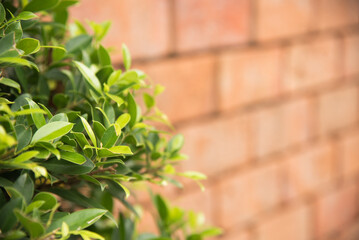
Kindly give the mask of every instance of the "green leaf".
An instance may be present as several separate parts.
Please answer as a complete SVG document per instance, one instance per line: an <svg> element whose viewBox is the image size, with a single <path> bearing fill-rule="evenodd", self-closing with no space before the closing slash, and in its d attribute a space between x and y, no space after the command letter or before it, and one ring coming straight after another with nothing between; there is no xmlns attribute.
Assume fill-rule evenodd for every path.
<svg viewBox="0 0 359 240"><path fill-rule="evenodd" d="M23 55L29 55L38 52L40 49L40 44L39 40L32 38L23 38L16 44L16 48L21 50L24 51Z"/></svg>
<svg viewBox="0 0 359 240"><path fill-rule="evenodd" d="M80 146L83 150L86 156L90 158L91 156L92 158L92 149L85 149L83 148L87 145L91 145L90 144L87 140L84 134L82 133L72 132L74 133L72 133L79 144ZM93 125L95 126L95 124ZM93 128L95 129L95 127Z"/></svg>
<svg viewBox="0 0 359 240"><path fill-rule="evenodd" d="M103 135L101 139L101 141L103 145L104 148L111 148L117 141L119 137L116 133L115 127L113 125L106 129L106 130Z"/></svg>
<svg viewBox="0 0 359 240"><path fill-rule="evenodd" d="M108 210L101 209L97 209L93 208L95 209L86 209L78 211L54 221L49 227L47 231L48 232L50 232L56 229L61 227L62 223L62 222L66 222L69 227L70 231L79 230L79 229L83 229L91 225L101 218L107 211Z"/></svg>
<svg viewBox="0 0 359 240"><path fill-rule="evenodd" d="M23 153L15 158L15 159L12 160L12 163L21 163L29 160L34 157L38 155L40 153L37 151L30 151Z"/></svg>
<svg viewBox="0 0 359 240"><path fill-rule="evenodd" d="M165 222L167 221L169 214L169 210L167 205L163 198L159 195L156 195L154 199L154 202L159 215L162 221Z"/></svg>
<svg viewBox="0 0 359 240"><path fill-rule="evenodd" d="M112 72L110 76L107 81L107 83L110 87L111 86L117 82L120 78L122 72L121 70L117 70L113 72Z"/></svg>
<svg viewBox="0 0 359 240"><path fill-rule="evenodd" d="M117 106L120 107L124 102L124 100L120 97L112 94L106 93L107 96L117 103Z"/></svg>
<svg viewBox="0 0 359 240"><path fill-rule="evenodd" d="M206 237L211 237L221 235L223 233L222 229L215 227L210 227L212 228L205 229L205 230L201 232L201 236Z"/></svg>
<svg viewBox="0 0 359 240"><path fill-rule="evenodd" d="M26 201L28 204L33 196L34 190L34 184L31 178L27 173L24 173L18 177L13 186L15 189L19 191Z"/></svg>
<svg viewBox="0 0 359 240"><path fill-rule="evenodd" d="M86 162L86 160L84 156L78 153L74 152L60 151L61 157L63 159L73 163L81 165L82 164Z"/></svg>
<svg viewBox="0 0 359 240"><path fill-rule="evenodd" d="M130 114L126 113L125 113L121 115L120 115L116 121L115 123L119 126L120 129L124 128L129 122L130 122L131 118Z"/></svg>
<svg viewBox="0 0 359 240"><path fill-rule="evenodd" d="M144 101L146 106L148 109L152 108L155 104L155 100L152 96L147 93L144 93L143 96Z"/></svg>
<svg viewBox="0 0 359 240"><path fill-rule="evenodd" d="M102 66L111 65L111 59L109 54L105 48L100 44L98 50L98 54L97 52L99 60L99 61Z"/></svg>
<svg viewBox="0 0 359 240"><path fill-rule="evenodd" d="M14 40L14 34L12 33L5 35L5 37L1 38L0 41L0 54L1 54L7 51L12 48Z"/></svg>
<svg viewBox="0 0 359 240"><path fill-rule="evenodd" d="M20 230L14 230L10 232L9 232L4 239L5 240L13 240L24 239L26 237L26 233ZM16 217L15 218L16 220Z"/></svg>
<svg viewBox="0 0 359 240"><path fill-rule="evenodd" d="M45 125L46 123L45 117L40 113L32 113L31 115L33 120L35 124L38 129ZM30 99L26 99L28 102L31 110L32 109L40 109L40 108L34 101Z"/></svg>
<svg viewBox="0 0 359 240"><path fill-rule="evenodd" d="M181 149L184 143L184 139L183 135L179 134L178 134L174 136L173 136L171 140L169 141L168 146L168 151L172 153L173 152L175 152Z"/></svg>
<svg viewBox="0 0 359 240"><path fill-rule="evenodd" d="M98 139L101 139L103 135L106 130L106 129L101 123L97 121L93 121L93 128L96 135Z"/></svg>
<svg viewBox="0 0 359 240"><path fill-rule="evenodd" d="M44 201L44 204L39 208L44 211L48 211L54 208L57 204L57 199L51 194L47 192L39 192L33 199L33 201Z"/></svg>
<svg viewBox="0 0 359 240"><path fill-rule="evenodd" d="M39 209L45 202L46 201L33 201L26 207L25 212L27 214L35 210L35 209Z"/></svg>
<svg viewBox="0 0 359 240"><path fill-rule="evenodd" d="M45 0L47 1L39 0L33 0L27 4L24 9L24 11L36 12L50 9L55 7L59 2L59 0Z"/></svg>
<svg viewBox="0 0 359 240"><path fill-rule="evenodd" d="M177 175L189 178L195 180L205 180L207 178L206 175L203 174L199 172L193 171L185 171L187 172L177 173Z"/></svg>
<svg viewBox="0 0 359 240"><path fill-rule="evenodd" d="M21 58L13 57L0 57L0 64L4 64L17 65L31 67L39 71L37 65L32 62Z"/></svg>
<svg viewBox="0 0 359 240"><path fill-rule="evenodd" d="M53 95L53 102L58 109L64 108L66 107L69 100L69 96L65 94L61 93L60 93Z"/></svg>
<svg viewBox="0 0 359 240"><path fill-rule="evenodd" d="M14 213L14 209L21 209L22 207L22 198L11 198L9 202L2 206L0 210L0 216L7 216L1 221L0 222L0 227L1 231L5 233L12 229L16 223L17 223L15 214Z"/></svg>
<svg viewBox="0 0 359 240"><path fill-rule="evenodd" d="M133 154L131 150L128 146L115 146L108 149L104 148L99 148L98 152L98 156L101 157L109 157L121 155L131 155Z"/></svg>
<svg viewBox="0 0 359 240"><path fill-rule="evenodd" d="M99 93L102 94L102 89L100 81L98 79L94 73L86 66L82 63L77 61L73 61L76 66L84 77L87 82Z"/></svg>
<svg viewBox="0 0 359 240"><path fill-rule="evenodd" d="M92 170L95 166L91 160L87 159L85 163L81 165L75 164L65 160L49 159L49 160L42 162L41 161L41 165L48 169L49 171L60 174L76 175L80 175L88 173L92 171Z"/></svg>
<svg viewBox="0 0 359 240"><path fill-rule="evenodd" d="M60 113L55 115L49 120L49 123L54 122L60 121L67 122L69 121L67 115L64 113Z"/></svg>
<svg viewBox="0 0 359 240"><path fill-rule="evenodd" d="M14 211L17 218L22 225L30 235L32 239L41 236L45 231L45 229L43 225L38 221L27 216L18 210L16 210Z"/></svg>
<svg viewBox="0 0 359 240"><path fill-rule="evenodd" d="M10 23L10 21L23 20L29 20L34 18L38 18L39 17L35 14L29 11L23 11L18 14L20 15L18 15L14 18L9 21Z"/></svg>
<svg viewBox="0 0 359 240"><path fill-rule="evenodd" d="M44 110L40 109L26 109L22 110L14 112L14 115L17 116L26 115L39 113L40 114L46 114L46 112Z"/></svg>
<svg viewBox="0 0 359 240"><path fill-rule="evenodd" d="M1 84L14 88L16 88L19 94L21 93L21 88L19 84L13 80L6 78L2 77L1 79L0 77L0 84Z"/></svg>
<svg viewBox="0 0 359 240"><path fill-rule="evenodd" d="M45 125L36 131L32 139L31 143L34 143L40 141L50 141L66 134L71 130L74 124L72 123L58 121L56 122L52 122Z"/></svg>
<svg viewBox="0 0 359 240"><path fill-rule="evenodd" d="M129 124L130 128L132 128L136 122L138 114L138 107L132 95L129 92L128 97L128 111L131 117L130 120Z"/></svg>
<svg viewBox="0 0 359 240"><path fill-rule="evenodd" d="M16 21L16 22L11 23L7 26L5 30L5 34L14 33L15 37L14 38L15 42L19 41L22 37L23 36L23 32L22 27L20 21ZM5 57L5 54L1 55L4 57ZM11 56L6 56L9 57ZM14 55L13 57L15 57Z"/></svg>
<svg viewBox="0 0 359 240"><path fill-rule="evenodd" d="M6 14L5 9L1 3L0 4L0 24L4 22L5 20Z"/></svg>
<svg viewBox="0 0 359 240"><path fill-rule="evenodd" d="M30 143L32 135L32 131L31 128L27 128L23 125L17 125L16 127L15 125L15 130L17 141L18 142L16 151L19 151L25 147Z"/></svg>
<svg viewBox="0 0 359 240"><path fill-rule="evenodd" d="M123 63L125 67L126 70L129 70L131 66L131 57L128 49L126 45L124 44L123 43L122 47Z"/></svg>
<svg viewBox="0 0 359 240"><path fill-rule="evenodd" d="M87 133L91 140L94 146L97 146L97 143L95 135L90 125L87 121L86 119L81 116L79 116Z"/></svg>
<svg viewBox="0 0 359 240"><path fill-rule="evenodd" d="M90 45L92 41L92 37L86 34L82 34L71 39L67 42L65 47L68 52L70 53L74 53L83 49L84 49Z"/></svg>
<svg viewBox="0 0 359 240"><path fill-rule="evenodd" d="M52 144L48 142L38 142L34 145L37 146L41 147L47 150L56 156L57 159L60 159L60 153L58 149L56 149L56 147Z"/></svg>

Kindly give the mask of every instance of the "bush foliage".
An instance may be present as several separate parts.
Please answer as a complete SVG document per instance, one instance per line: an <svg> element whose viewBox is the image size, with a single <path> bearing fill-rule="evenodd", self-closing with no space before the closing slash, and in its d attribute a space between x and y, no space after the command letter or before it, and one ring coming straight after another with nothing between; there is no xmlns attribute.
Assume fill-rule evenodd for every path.
<svg viewBox="0 0 359 240"><path fill-rule="evenodd" d="M0 239L120 239L163 239L182 239L195 240L219 234L220 230L216 228L205 228L202 215L171 206L169 202L159 195L150 192L156 211L154 215L158 230L151 233L139 233L136 228L141 212L134 201L127 201L135 182L146 182L163 185L169 182L181 188L178 176L188 177L198 181L204 179L204 175L193 171L177 172L173 165L186 158L180 151L184 140L182 135L175 135L156 129L154 121L171 127L166 116L156 106L156 98L163 90L163 86L150 84L146 75L142 71L131 68L131 57L126 45L122 46L123 60L122 69L115 69L111 62L110 51L100 44L110 26L110 22L99 23L89 22L90 34L87 28L77 21L68 26L68 7L77 3L77 0L1 0L0 5L0 186ZM113 199L118 199L124 206L117 217L113 215Z"/></svg>

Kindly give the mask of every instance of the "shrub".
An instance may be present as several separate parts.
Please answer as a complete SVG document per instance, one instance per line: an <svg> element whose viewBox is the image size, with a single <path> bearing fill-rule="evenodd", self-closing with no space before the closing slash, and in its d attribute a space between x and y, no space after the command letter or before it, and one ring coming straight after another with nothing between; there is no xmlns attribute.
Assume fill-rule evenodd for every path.
<svg viewBox="0 0 359 240"><path fill-rule="evenodd" d="M134 182L147 182L163 185L168 182L181 187L181 183L176 180L177 176L189 177L197 181L206 178L202 174L191 171L178 173L173 166L185 157L180 151L184 140L182 134L170 137L170 133L158 130L153 126L156 121L171 127L166 116L156 106L156 98L163 90L162 86L149 84L146 76L141 70L131 69L131 58L127 47L123 45L123 69L115 70L111 62L110 53L101 43L110 26L109 22L88 24L94 33L90 34L81 23L77 22L67 28L68 8L78 0L25 0L19 1L3 0L0 4L0 83L1 87L0 110L0 239L78 239L80 235L84 239L201 239L219 234L220 230L216 228L204 228L202 215L174 207L160 195L150 193L156 210L155 218L158 228L158 233L139 233L136 229L141 210L128 199ZM126 207L117 218L113 215L113 198L118 199ZM138 100L144 101L145 111L141 111Z"/></svg>

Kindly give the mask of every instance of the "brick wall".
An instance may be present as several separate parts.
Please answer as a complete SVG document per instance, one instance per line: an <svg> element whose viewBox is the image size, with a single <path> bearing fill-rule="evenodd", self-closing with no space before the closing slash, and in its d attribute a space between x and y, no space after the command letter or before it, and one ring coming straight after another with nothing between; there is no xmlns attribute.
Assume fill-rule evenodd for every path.
<svg viewBox="0 0 359 240"><path fill-rule="evenodd" d="M179 132L183 133L187 140L183 151L191 157L181 168L198 170L207 174L210 178L206 182L207 192L202 194L196 186L189 184L184 191L172 190L165 191L175 203L205 212L210 222L225 228L225 234L219 239L254 240L359 240L359 76L359 0L105 0L82 0L82 4L72 10L76 18L100 21L112 19L113 25L105 44L119 47L123 41L128 45L134 57L135 66L144 70L156 82L163 84L167 90L159 99L159 106L167 113ZM112 59L120 63L120 54L115 51Z"/></svg>

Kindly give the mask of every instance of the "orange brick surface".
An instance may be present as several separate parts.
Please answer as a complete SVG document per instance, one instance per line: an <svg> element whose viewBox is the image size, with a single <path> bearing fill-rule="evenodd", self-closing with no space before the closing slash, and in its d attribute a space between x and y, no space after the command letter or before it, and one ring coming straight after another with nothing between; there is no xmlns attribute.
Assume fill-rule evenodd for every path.
<svg viewBox="0 0 359 240"><path fill-rule="evenodd" d="M157 102L160 109L167 114L172 122L183 120L203 115L213 112L215 109L215 99L213 98L214 86L214 71L215 65L213 56L209 55L204 56L188 57L164 61L155 62L138 66L142 70L149 76L151 80L163 85L166 89L164 93L159 96Z"/></svg>
<svg viewBox="0 0 359 240"><path fill-rule="evenodd" d="M150 0L106 0L105 2L96 0L84 0L77 6L72 9L73 18L84 20L86 19L98 22L112 20L112 26L105 41L106 46L115 47L116 50L112 56L113 60L118 62L121 56L121 47L122 43L126 43L134 57L152 57L166 54L170 49L170 37L167 32L170 26L169 23L168 0L159 0L154 2Z"/></svg>
<svg viewBox="0 0 359 240"><path fill-rule="evenodd" d="M251 139L251 146L252 148L251 152L256 157L263 157L269 154L281 151L290 146L303 142L308 141L313 134L313 130L311 128L312 120L311 105L311 101L306 99L301 99L299 100L293 101L254 112L249 121L249 135Z"/></svg>
<svg viewBox="0 0 359 240"><path fill-rule="evenodd" d="M338 39L334 37L328 37L324 39L320 38L300 43L296 43L286 49L283 82L283 89L290 91L312 87L321 84L338 79L341 75L341 65L342 59L340 59L340 43Z"/></svg>
<svg viewBox="0 0 359 240"><path fill-rule="evenodd" d="M305 33L309 31L310 29L313 13L313 5L312 0L303 0L299 1L295 0L259 0L257 4L258 4L257 13L257 29L256 36L259 41L271 40L281 38L286 38L291 36Z"/></svg>
<svg viewBox="0 0 359 240"><path fill-rule="evenodd" d="M335 90L325 93L319 97L319 129L321 133L325 133L352 125L358 120L358 90L353 87L348 88L344 88Z"/></svg>
<svg viewBox="0 0 359 240"><path fill-rule="evenodd" d="M344 176L344 178L349 178L349 179L358 175L359 171L359 147L358 149L359 143L359 135L356 133L342 138L339 144L339 156L342 161L341 160L342 168L342 172Z"/></svg>
<svg viewBox="0 0 359 240"><path fill-rule="evenodd" d="M231 51L222 55L219 61L219 76L218 83L219 87L220 105L221 109L230 109L240 105L248 104L257 101L277 96L279 93L279 86L281 62L281 51L277 48L272 49L262 49L251 51L241 51L235 52Z"/></svg>
<svg viewBox="0 0 359 240"><path fill-rule="evenodd" d="M358 64L359 60L359 37L358 35L354 35L346 38L344 44L345 42L345 50L344 54L345 58L344 62L345 64L345 72L346 76L352 76L358 74L359 72Z"/></svg>
<svg viewBox="0 0 359 240"><path fill-rule="evenodd" d="M358 190L356 185L349 185L328 194L322 197L317 201L316 208L316 215L315 219L316 229L316 235L319 237L325 236L339 230L344 226L352 221L356 215L358 210L358 205L357 196Z"/></svg>
<svg viewBox="0 0 359 240"><path fill-rule="evenodd" d="M188 51L236 44L248 41L249 37L249 15L251 0L228 0L224 1L210 0L176 0L175 3L175 42L177 51Z"/></svg>
<svg viewBox="0 0 359 240"><path fill-rule="evenodd" d="M284 212L279 213L271 218L259 224L258 235L258 240L284 240L288 239L295 240L308 240L312 239L310 217L310 209L306 206L299 206L294 209L288 210Z"/></svg>

